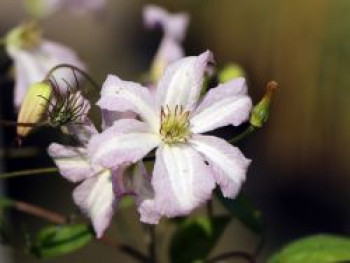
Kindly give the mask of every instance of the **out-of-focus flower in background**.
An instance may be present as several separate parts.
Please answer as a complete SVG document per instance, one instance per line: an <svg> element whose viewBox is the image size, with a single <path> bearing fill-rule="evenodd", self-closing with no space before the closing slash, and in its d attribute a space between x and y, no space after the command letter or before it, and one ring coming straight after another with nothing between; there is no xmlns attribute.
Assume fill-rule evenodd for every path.
<svg viewBox="0 0 350 263"><path fill-rule="evenodd" d="M137 120L117 121L108 129L92 138L88 148L92 163L114 169L126 163L134 163L140 160L157 146L156 157L152 179L152 184L155 194L153 202L154 210L153 217L149 217L149 210L143 211L148 217L141 217L142 221L149 223L157 223L162 215L170 217L188 214L195 208L209 199L217 182L220 186L224 196L232 198L236 196L245 177L250 160L246 159L239 149L219 138L212 136L205 136L201 134L223 126L232 125L236 126L247 120L252 106L251 100L247 94L247 89L244 78L235 79L210 90L204 98L198 103L207 66L213 59L211 52L207 51L199 56L187 57L179 60L168 66L159 82L155 96L146 88L136 83L124 81L115 76L109 76L104 84L98 104L101 108L113 111L133 111L139 115L143 122Z"/></svg>
<svg viewBox="0 0 350 263"><path fill-rule="evenodd" d="M101 11L106 4L107 0L24 0L24 5L28 13L32 16L38 18L42 18L54 14L54 13L65 9L70 10L76 13L97 12Z"/></svg>
<svg viewBox="0 0 350 263"><path fill-rule="evenodd" d="M152 63L151 70L151 78L152 82L156 83L165 70L166 66L184 56L184 52L181 44L185 36L187 29L189 21L189 15L185 13L170 14L164 9L160 7L152 5L149 5L144 8L143 12L143 16L144 22L147 28L153 29L157 27L161 27L164 35L157 52Z"/></svg>
<svg viewBox="0 0 350 263"><path fill-rule="evenodd" d="M50 41L42 38L42 34L40 29L36 23L26 23L15 28L8 33L5 38L6 51L13 61L15 74L15 80L14 103L17 108L19 108L29 87L35 83L43 80L50 69L59 64L65 63L76 66L80 68L85 68L84 64L73 50L61 44ZM65 86L63 80L74 84L74 76L69 68L65 69L57 70L53 75L57 82L62 84L61 86Z"/></svg>

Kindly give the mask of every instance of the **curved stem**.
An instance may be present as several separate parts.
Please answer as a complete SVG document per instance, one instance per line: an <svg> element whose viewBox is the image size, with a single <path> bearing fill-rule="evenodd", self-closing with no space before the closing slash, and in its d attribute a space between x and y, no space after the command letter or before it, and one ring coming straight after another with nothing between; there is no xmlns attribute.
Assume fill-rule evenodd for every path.
<svg viewBox="0 0 350 263"><path fill-rule="evenodd" d="M250 125L247 129L240 134L232 138L228 141L229 143L234 144L241 140L247 136L249 135L256 130L256 127L252 125Z"/></svg>
<svg viewBox="0 0 350 263"><path fill-rule="evenodd" d="M93 79L90 75L83 70L75 66L68 64L59 64L54 67L46 74L45 79L45 80L49 80L51 75L57 70L63 68L69 68L73 70L73 72L76 71L80 73L85 79L89 81L92 86L98 90L99 90L99 85Z"/></svg>
<svg viewBox="0 0 350 263"><path fill-rule="evenodd" d="M11 207L21 212L29 214L46 220L47 221L57 224L64 224L68 222L68 218L60 214L45 209L31 204L20 201L12 200L9 201L13 204L12 205Z"/></svg>
<svg viewBox="0 0 350 263"><path fill-rule="evenodd" d="M250 254L246 252L238 251L234 251L230 252L224 253L218 256L214 257L206 262L207 263L214 263L219 262L226 259L233 258L238 258L243 259L250 263L255 263L256 261L253 255Z"/></svg>
<svg viewBox="0 0 350 263"><path fill-rule="evenodd" d="M32 175L42 174L49 173L53 173L58 172L58 168L54 167L49 167L47 168L42 168L25 170L12 172L2 173L0 173L0 180L2 179L6 179L23 176Z"/></svg>

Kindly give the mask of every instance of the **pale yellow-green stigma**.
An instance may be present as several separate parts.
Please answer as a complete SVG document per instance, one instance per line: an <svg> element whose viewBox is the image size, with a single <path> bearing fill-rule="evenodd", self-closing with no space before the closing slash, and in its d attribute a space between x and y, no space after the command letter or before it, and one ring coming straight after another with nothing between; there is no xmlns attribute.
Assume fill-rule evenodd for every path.
<svg viewBox="0 0 350 263"><path fill-rule="evenodd" d="M51 86L49 82L43 81L44 82L39 82L32 85L31 86L26 94L21 107L20 110L17 121L19 125L17 127L17 132L18 136L23 137L27 136L36 125L41 121L42 121L47 111L49 106L49 102L52 95L52 90Z"/></svg>
<svg viewBox="0 0 350 263"><path fill-rule="evenodd" d="M6 44L10 46L14 46L23 49L34 49L40 45L42 38L42 34L40 29L38 25L34 22L30 22L17 27L8 33L6 37Z"/></svg>
<svg viewBox="0 0 350 263"><path fill-rule="evenodd" d="M167 144L184 143L191 137L189 117L190 112L183 109L183 105L182 107L177 105L172 109L168 106L161 108L161 115L160 132L163 142Z"/></svg>

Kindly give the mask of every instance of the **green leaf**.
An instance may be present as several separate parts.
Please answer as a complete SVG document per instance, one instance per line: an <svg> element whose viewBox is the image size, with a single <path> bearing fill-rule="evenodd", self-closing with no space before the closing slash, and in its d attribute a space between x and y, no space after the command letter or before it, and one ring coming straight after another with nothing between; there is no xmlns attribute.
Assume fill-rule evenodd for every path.
<svg viewBox="0 0 350 263"><path fill-rule="evenodd" d="M217 197L224 207L238 219L246 226L255 233L258 234L261 232L262 226L262 220L261 212L253 206L251 202L244 194L240 194L234 199L230 199L223 197L223 196L220 190L216 189L215 192Z"/></svg>
<svg viewBox="0 0 350 263"><path fill-rule="evenodd" d="M215 217L211 219L204 216L200 216L195 218L189 218L183 221L179 226L172 238L170 246L170 257L172 263L190 263L194 262L198 263L203 261L214 247L230 220L230 217L226 216Z"/></svg>
<svg viewBox="0 0 350 263"><path fill-rule="evenodd" d="M49 226L42 229L37 235L32 243L33 243L31 250L35 255L41 258L49 258L58 256L70 253L81 248L87 244L93 239L94 235L93 231L89 225L83 224L72 224L74 225L56 226Z"/></svg>
<svg viewBox="0 0 350 263"><path fill-rule="evenodd" d="M316 235L300 239L291 243L285 247L278 253L273 256L268 262L271 263L321 263L350 262L350 239L348 238L332 235L325 235Z"/></svg>

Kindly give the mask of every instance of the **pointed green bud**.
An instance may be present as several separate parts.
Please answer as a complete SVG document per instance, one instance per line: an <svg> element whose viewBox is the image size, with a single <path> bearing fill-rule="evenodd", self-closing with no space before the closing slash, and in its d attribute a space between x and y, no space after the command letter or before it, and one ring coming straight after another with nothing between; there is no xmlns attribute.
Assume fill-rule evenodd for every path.
<svg viewBox="0 0 350 263"><path fill-rule="evenodd" d="M271 101L274 90L278 87L278 83L274 81L272 81L267 84L267 88L266 92L264 96L259 103L255 105L252 111L250 121L251 125L258 128L262 127L264 123L268 120Z"/></svg>
<svg viewBox="0 0 350 263"><path fill-rule="evenodd" d="M36 124L43 120L43 118L48 110L49 105L52 94L52 88L49 82L43 81L44 82L39 82L32 85L27 92L20 109L17 122L18 122L17 132L18 136L23 137L27 136Z"/></svg>
<svg viewBox="0 0 350 263"><path fill-rule="evenodd" d="M236 78L241 77L245 77L245 75L246 75L244 70L240 65L232 63L231 63L226 66L220 71L218 76L219 80L220 83L224 83Z"/></svg>

